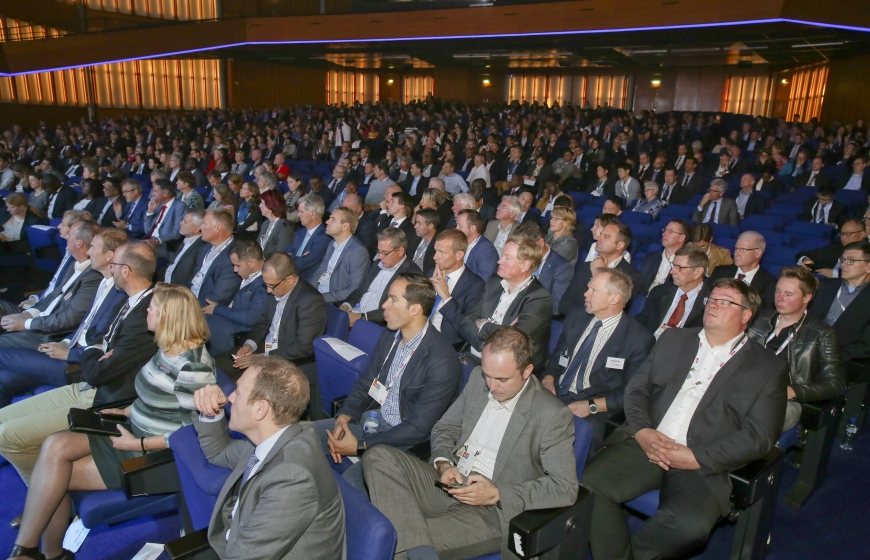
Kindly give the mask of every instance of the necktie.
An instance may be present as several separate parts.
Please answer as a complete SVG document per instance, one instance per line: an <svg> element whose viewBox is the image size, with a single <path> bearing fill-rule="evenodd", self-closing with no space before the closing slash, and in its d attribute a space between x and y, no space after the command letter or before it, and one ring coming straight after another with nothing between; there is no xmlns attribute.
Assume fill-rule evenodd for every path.
<svg viewBox="0 0 870 560"><path fill-rule="evenodd" d="M148 238L152 238L157 231L161 223L161 221L166 211L167 207L165 203L161 208L160 214L154 224L154 225L149 233Z"/></svg>
<svg viewBox="0 0 870 560"><path fill-rule="evenodd" d="M669 199L671 194L671 190L672 190L670 185L665 185L665 189L662 198L665 202L669 202Z"/></svg>
<svg viewBox="0 0 870 560"><path fill-rule="evenodd" d="M711 222L716 223L718 223L716 219L716 214L718 203L718 201L714 201L712 204L711 210L708 218L706 221L707 223Z"/></svg>
<svg viewBox="0 0 870 560"><path fill-rule="evenodd" d="M823 217L824 217L823 213L823 209L822 205L817 203L816 207L816 211L815 222L818 223L823 223Z"/></svg>
<svg viewBox="0 0 870 560"><path fill-rule="evenodd" d="M311 236L311 231L309 230L306 234L304 239L302 243L296 253L296 257L301 257L306 246Z"/></svg>
<svg viewBox="0 0 870 560"><path fill-rule="evenodd" d="M432 310L430 313L429 317L430 321L435 315L441 303L442 299L440 295L436 293L436 296Z"/></svg>
<svg viewBox="0 0 870 560"><path fill-rule="evenodd" d="M747 274L742 273L738 273L737 278L740 281L745 281L746 275Z"/></svg>
<svg viewBox="0 0 870 560"><path fill-rule="evenodd" d="M110 326L104 339L107 349L110 346L116 330L120 323L123 319L130 309L129 299L122 307Z"/></svg>
<svg viewBox="0 0 870 560"><path fill-rule="evenodd" d="M399 224L396 220L392 220L390 223L389 227L396 228L400 225Z"/></svg>
<svg viewBox="0 0 870 560"><path fill-rule="evenodd" d="M258 459L254 450L251 454L247 460L243 474L242 481L242 485L248 480L251 475L254 468L258 462Z"/></svg>
<svg viewBox="0 0 870 560"><path fill-rule="evenodd" d="M333 192L333 194L336 194L336 188L338 184L338 179L333 179L329 186L329 190Z"/></svg>
<svg viewBox="0 0 870 560"><path fill-rule="evenodd" d="M563 395L569 392L575 380L580 373L585 371L591 351L602 323L600 320L595 320L591 330L581 344L568 366L559 387L559 395Z"/></svg>
<svg viewBox="0 0 870 560"><path fill-rule="evenodd" d="M816 173L814 172L812 172L810 177L807 183L807 186L815 186L815 179Z"/></svg>
<svg viewBox="0 0 870 560"><path fill-rule="evenodd" d="M690 177L688 174L684 176L683 185L684 186L686 186L689 181Z"/></svg>
<svg viewBox="0 0 870 560"><path fill-rule="evenodd" d="M680 298L677 305L667 322L666 325L671 328L677 328L682 318L685 313L685 308L688 298L687 294L684 293Z"/></svg>

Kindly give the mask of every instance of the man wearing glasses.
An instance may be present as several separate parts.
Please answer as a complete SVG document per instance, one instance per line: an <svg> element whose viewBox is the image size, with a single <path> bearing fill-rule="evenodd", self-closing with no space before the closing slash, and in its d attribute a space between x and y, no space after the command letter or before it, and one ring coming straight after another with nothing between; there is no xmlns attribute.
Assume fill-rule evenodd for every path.
<svg viewBox="0 0 870 560"><path fill-rule="evenodd" d="M642 311L636 319L658 338L668 328L696 328L702 326L703 310L703 299L710 294L710 287L705 281L705 272L708 265L708 257L702 249L691 247L682 247L676 253L670 266L673 282L656 286L650 293Z"/></svg>
<svg viewBox="0 0 870 560"><path fill-rule="evenodd" d="M123 212L123 219L113 222L114 227L121 229L126 230L129 237L136 239L142 239L145 235L145 218L147 206L147 201L142 200L142 187L138 180L131 178L127 178L121 184L121 193L126 202L125 208Z"/></svg>
<svg viewBox="0 0 870 560"><path fill-rule="evenodd" d="M756 290L761 297L761 305L765 308L772 308L774 304L774 295L776 280L770 273L759 267L766 247L765 239L760 233L752 231L746 231L739 236L734 248L734 265L717 267L710 279L714 281L724 278L734 278L742 281Z"/></svg>
<svg viewBox="0 0 870 560"><path fill-rule="evenodd" d="M690 225L680 219L675 219L668 222L662 230L661 237L662 252L647 255L641 268L639 282L639 293L648 293L657 286L666 283L670 283L671 269L671 264L674 260L676 252L685 245L688 239Z"/></svg>
<svg viewBox="0 0 870 560"><path fill-rule="evenodd" d="M775 444L782 427L786 403L787 365L748 337L745 331L760 303L759 295L745 283L729 277L716 282L710 296L704 300L703 328L667 329L627 384L624 400L626 423L614 432L599 455L587 467L582 484L593 491L594 502L590 542L594 558L638 558L687 557L703 546L717 520L731 510L729 472L766 455ZM630 534L621 504L653 489L661 489L659 510L638 532Z"/></svg>
<svg viewBox="0 0 870 560"><path fill-rule="evenodd" d="M712 223L730 225L738 225L738 209L735 201L729 198L723 198L727 188L727 184L725 180L718 178L711 181L710 187L708 193L704 195L692 217L693 222L697 224L704 223Z"/></svg>
<svg viewBox="0 0 870 560"><path fill-rule="evenodd" d="M865 223L860 219L849 219L844 222L839 232L839 242L811 251L800 252L797 261L801 265L827 278L838 278L840 274L840 265L838 261L842 255L845 247L849 244L862 241L866 236Z"/></svg>

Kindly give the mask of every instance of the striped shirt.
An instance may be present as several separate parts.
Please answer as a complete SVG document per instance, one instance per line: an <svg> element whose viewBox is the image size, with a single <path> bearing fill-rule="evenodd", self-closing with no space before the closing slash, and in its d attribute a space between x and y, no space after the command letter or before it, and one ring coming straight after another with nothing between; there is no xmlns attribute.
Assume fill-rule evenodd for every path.
<svg viewBox="0 0 870 560"><path fill-rule="evenodd" d="M195 411L193 393L203 385L216 383L214 360L203 346L182 353L177 356L168 356L160 349L139 371L135 379L135 389L138 397L133 404L130 418L135 436L168 435L182 426L190 423L190 412Z"/></svg>
<svg viewBox="0 0 870 560"><path fill-rule="evenodd" d="M591 372L597 358L603 347L607 342L617 326L622 317L623 313L621 312L609 318L602 319L602 324L600 328L596 339L586 363L584 371L579 373L572 386L569 391L577 394L591 386L590 379ZM574 348L571 354L568 358L568 363L574 360L574 357L585 339L589 334L597 318L592 318ZM582 385L578 386L578 380L582 382Z"/></svg>

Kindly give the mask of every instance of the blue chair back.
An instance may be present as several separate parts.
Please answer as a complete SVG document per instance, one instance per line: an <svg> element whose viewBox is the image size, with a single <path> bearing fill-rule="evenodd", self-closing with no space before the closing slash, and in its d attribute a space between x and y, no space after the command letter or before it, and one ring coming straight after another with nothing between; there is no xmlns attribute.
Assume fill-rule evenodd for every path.
<svg viewBox="0 0 870 560"><path fill-rule="evenodd" d="M563 331L564 325L563 321L552 320L551 323L551 328L550 337L549 341L548 348L549 353L552 353L555 349L559 339Z"/></svg>
<svg viewBox="0 0 870 560"><path fill-rule="evenodd" d="M341 340L346 340L348 336L349 324L349 319L348 314L331 304L326 304L327 314L327 320L325 332L325 336L337 338Z"/></svg>
<svg viewBox="0 0 870 560"><path fill-rule="evenodd" d="M231 470L210 464L205 457L199 444L197 433L193 426L186 426L173 433L170 437L169 442L175 458L182 493L189 516L193 530L200 530L207 527L218 496Z"/></svg>
<svg viewBox="0 0 870 560"><path fill-rule="evenodd" d="M647 296L643 294L637 294L631 301L629 309L629 314L631 317L635 317L639 315L643 309L647 300Z"/></svg>
<svg viewBox="0 0 870 560"><path fill-rule="evenodd" d="M397 532L388 519L376 508L372 505L367 496L349 485L341 476L335 473L336 479L343 503L345 514L345 523L347 550L347 560L393 560L397 543Z"/></svg>
<svg viewBox="0 0 870 560"><path fill-rule="evenodd" d="M351 329L347 338L347 342L370 355L373 351L380 337L385 329L384 327L365 320L358 320Z"/></svg>

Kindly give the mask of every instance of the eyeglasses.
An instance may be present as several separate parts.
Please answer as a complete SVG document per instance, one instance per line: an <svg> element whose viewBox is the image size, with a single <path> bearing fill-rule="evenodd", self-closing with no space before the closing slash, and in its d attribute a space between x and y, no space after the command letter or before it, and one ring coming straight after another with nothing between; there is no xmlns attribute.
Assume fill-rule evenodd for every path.
<svg viewBox="0 0 870 560"><path fill-rule="evenodd" d="M760 247L751 248L739 247L735 247L734 250L735 253L740 252L748 252L758 250L760 250Z"/></svg>
<svg viewBox="0 0 870 560"><path fill-rule="evenodd" d="M132 189L128 189L126 190L122 189L122 193L124 194L128 194L136 192L136 191Z"/></svg>
<svg viewBox="0 0 870 560"><path fill-rule="evenodd" d="M269 290L273 290L292 276L292 274L286 276L278 282L274 284L266 283L264 280L264 283L265 287Z"/></svg>
<svg viewBox="0 0 870 560"><path fill-rule="evenodd" d="M713 304L717 307L725 309L733 305L743 308L748 310L749 308L743 305L733 301L726 299L715 298L709 297L705 297L703 300L705 306L709 306Z"/></svg>
<svg viewBox="0 0 870 560"><path fill-rule="evenodd" d="M851 235L860 234L864 234L865 230L861 229L863 230L858 230L849 232L845 231L840 231L839 234L841 237Z"/></svg>
<svg viewBox="0 0 870 560"><path fill-rule="evenodd" d="M665 232L670 233L674 235L678 235L685 236L686 234L682 232L673 230L672 229L662 228L660 232L662 234L667 233Z"/></svg>
<svg viewBox="0 0 870 560"><path fill-rule="evenodd" d="M689 265L685 266L672 263L670 263L670 268L673 269L677 269L681 271L688 269L698 268L701 266L699 265Z"/></svg>
<svg viewBox="0 0 870 560"><path fill-rule="evenodd" d="M125 263L113 262L109 262L109 265L114 266L118 266L122 267L125 266L132 269L129 265Z"/></svg>
<svg viewBox="0 0 870 560"><path fill-rule="evenodd" d="M389 255L398 250L398 248L395 248L389 251L384 251L378 250L377 253L381 258L389 256Z"/></svg>
<svg viewBox="0 0 870 560"><path fill-rule="evenodd" d="M870 260L866 259L858 259L846 257L840 257L839 259L838 257L838 262L842 265L852 265L857 262L870 262Z"/></svg>

